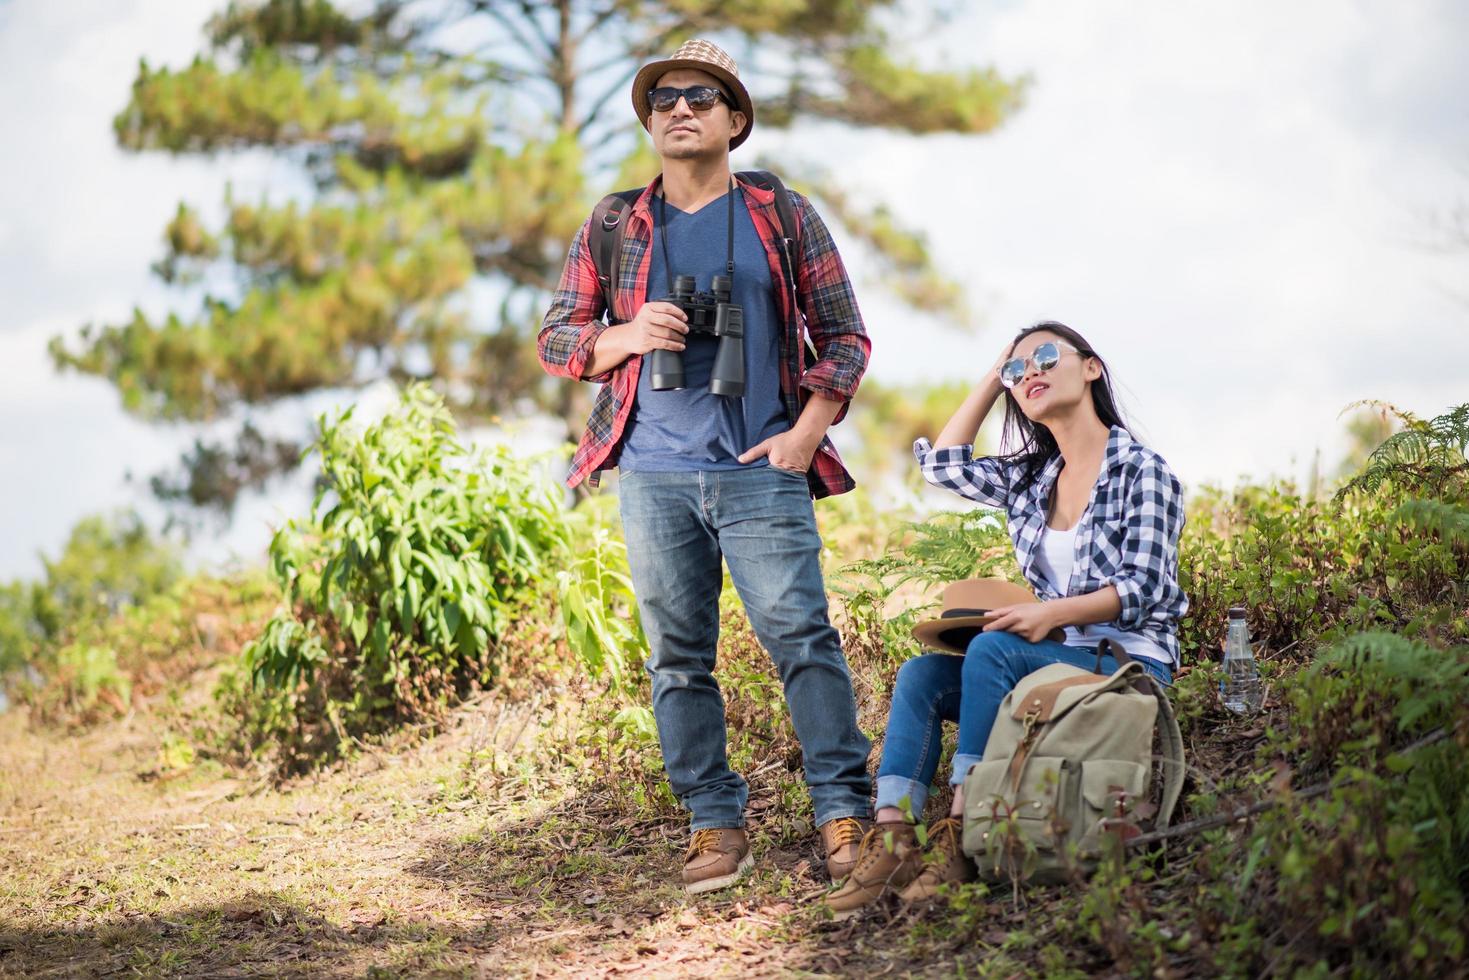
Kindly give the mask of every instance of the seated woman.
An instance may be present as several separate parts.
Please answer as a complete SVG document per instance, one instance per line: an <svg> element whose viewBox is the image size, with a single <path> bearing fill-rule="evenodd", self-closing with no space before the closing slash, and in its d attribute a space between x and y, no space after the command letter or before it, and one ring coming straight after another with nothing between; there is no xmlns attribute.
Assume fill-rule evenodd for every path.
<svg viewBox="0 0 1469 980"><path fill-rule="evenodd" d="M913 449L927 481L1006 512L1019 566L1040 601L1002 607L968 645L965 657L929 652L903 664L897 675L877 783L876 824L863 838L854 871L826 901L839 918L849 915L896 888L907 902L931 897L941 883L967 881L975 871L960 849L963 777L980 760L1001 701L1023 676L1057 661L1095 670L1098 642L1110 639L1166 684L1178 659L1177 624L1188 603L1177 582L1177 540L1184 520L1181 485L1161 457L1132 438L1116 408L1106 364L1077 332L1058 322L1045 322L1020 332L944 427L935 446L920 438ZM929 859L925 861L910 820L921 815L939 762L941 720L958 722L958 743L948 784L956 789L948 817L928 828ZM1005 405L1003 456L974 458L972 445L979 427L1001 395ZM1100 661L1104 673L1117 669L1110 654ZM1064 643L1046 638L1057 627L1064 628Z"/></svg>

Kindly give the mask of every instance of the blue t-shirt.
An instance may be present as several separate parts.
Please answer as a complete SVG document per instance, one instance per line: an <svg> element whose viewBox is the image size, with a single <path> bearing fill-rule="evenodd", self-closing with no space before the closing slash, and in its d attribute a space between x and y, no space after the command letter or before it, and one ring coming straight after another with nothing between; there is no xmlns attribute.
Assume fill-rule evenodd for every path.
<svg viewBox="0 0 1469 980"><path fill-rule="evenodd" d="M734 192L734 273L731 300L743 308L746 385L744 397L734 398L712 394L708 387L719 339L705 334L689 334L683 356L686 388L661 392L652 389L651 355L645 355L618 462L623 471L672 472L733 469L769 463L765 457L745 465L736 457L761 441L791 428L780 393L778 336L779 318L766 250L757 233L742 194ZM693 275L699 292L710 291L713 276L726 273L728 199L726 195L689 214L656 199L650 208L654 223L647 300L658 300L670 294L659 221L665 213L672 276Z"/></svg>

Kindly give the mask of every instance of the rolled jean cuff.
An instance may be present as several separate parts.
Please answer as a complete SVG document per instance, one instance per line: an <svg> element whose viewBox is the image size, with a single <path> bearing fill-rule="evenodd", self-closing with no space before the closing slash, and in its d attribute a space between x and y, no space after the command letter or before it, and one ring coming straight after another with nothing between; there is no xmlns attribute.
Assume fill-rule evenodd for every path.
<svg viewBox="0 0 1469 980"><path fill-rule="evenodd" d="M951 786L961 786L965 777L972 766L982 761L982 755L956 753L952 760L952 772L949 782Z"/></svg>
<svg viewBox="0 0 1469 980"><path fill-rule="evenodd" d="M906 797L909 801L909 810L914 820L921 818L930 788L912 779L895 775L878 775L876 782L877 790L875 808L879 810L885 807L902 808L902 800Z"/></svg>

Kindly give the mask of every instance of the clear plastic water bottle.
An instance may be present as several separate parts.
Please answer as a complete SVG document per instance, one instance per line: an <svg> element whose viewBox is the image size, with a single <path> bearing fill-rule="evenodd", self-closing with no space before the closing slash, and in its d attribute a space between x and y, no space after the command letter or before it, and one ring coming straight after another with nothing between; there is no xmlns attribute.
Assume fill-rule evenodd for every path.
<svg viewBox="0 0 1469 980"><path fill-rule="evenodd" d="M1251 714L1261 709L1263 692L1258 669L1250 644L1245 607L1237 606L1229 609L1227 635L1225 644L1223 666L1225 676L1220 683L1221 701L1228 710L1238 714Z"/></svg>

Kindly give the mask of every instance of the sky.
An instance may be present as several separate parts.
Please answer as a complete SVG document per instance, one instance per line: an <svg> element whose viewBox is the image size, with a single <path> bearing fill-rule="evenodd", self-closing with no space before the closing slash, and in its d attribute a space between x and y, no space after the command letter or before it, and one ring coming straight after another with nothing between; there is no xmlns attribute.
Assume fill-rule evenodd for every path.
<svg viewBox="0 0 1469 980"><path fill-rule="evenodd" d="M1328 472L1344 452L1342 410L1357 399L1382 398L1425 416L1469 399L1469 255L1435 247L1434 217L1469 199L1469 6L1454 0L1235 2L1012 0L972 5L938 32L921 23L896 33L935 67L985 65L1032 78L1024 108L995 133L979 138L856 133L825 124L782 133L757 129L733 162L748 167L763 153L815 162L893 206L904 220L923 229L944 271L968 284L980 326L965 333L918 316L864 283L867 264L856 248L847 249L874 349L870 376L892 383L976 378L1018 328L1048 318L1076 327L1109 362L1131 421L1189 486L1306 473L1318 450ZM161 253L162 229L181 200L217 215L227 181L246 199L300 187L297 173L262 154L179 159L119 151L110 121L124 103L139 60L181 66L200 48L201 28L216 0L0 0L0 129L10 135L0 156L0 579L40 572L39 553L56 554L79 516L119 506L148 506L146 476L172 463L197 433L188 428L151 426L126 415L108 383L53 371L45 344L90 322L121 322L136 303L152 315L168 310L170 298L147 271ZM300 481L245 504L229 534L207 538L195 551L206 561L258 561L272 526L305 508Z"/></svg>

